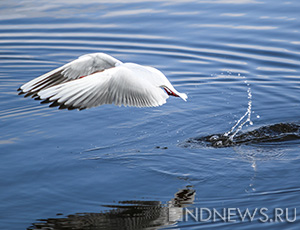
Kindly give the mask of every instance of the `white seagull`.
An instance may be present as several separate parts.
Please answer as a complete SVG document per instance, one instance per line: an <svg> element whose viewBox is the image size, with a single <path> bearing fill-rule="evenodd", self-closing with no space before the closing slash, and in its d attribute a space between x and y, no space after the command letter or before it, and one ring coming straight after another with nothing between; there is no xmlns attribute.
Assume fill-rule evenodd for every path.
<svg viewBox="0 0 300 230"><path fill-rule="evenodd" d="M31 96L36 99L42 99L42 103L52 103L49 107L59 106L59 109L77 109L81 110L106 104L114 104L119 106L154 107L159 106L164 104L169 95L182 98L185 102L188 96L183 93L179 93L172 85L162 72L152 67L144 66L132 63L123 63L110 55L103 53L93 53L81 56L77 59L30 81L19 88L20 94L25 94L25 96Z"/></svg>

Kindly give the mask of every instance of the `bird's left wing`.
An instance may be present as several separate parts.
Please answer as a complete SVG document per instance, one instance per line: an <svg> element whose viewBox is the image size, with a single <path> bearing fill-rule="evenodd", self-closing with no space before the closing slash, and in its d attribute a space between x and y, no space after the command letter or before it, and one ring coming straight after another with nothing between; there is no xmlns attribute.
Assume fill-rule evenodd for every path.
<svg viewBox="0 0 300 230"><path fill-rule="evenodd" d="M122 62L107 54L103 53L92 53L81 56L77 59L45 74L30 81L19 88L20 94L25 94L25 96L30 96L35 97L39 91L43 90L50 87L66 82L72 81L81 77L87 76L98 71L102 71L116 66L122 63Z"/></svg>
<svg viewBox="0 0 300 230"><path fill-rule="evenodd" d="M114 104L119 106L152 107L159 106L165 103L168 96L160 87L152 84L129 69L121 65L117 67L93 74L86 77L54 86L38 92L38 96L46 102L52 102L51 106L59 106L60 109L84 109L99 106L105 104Z"/></svg>

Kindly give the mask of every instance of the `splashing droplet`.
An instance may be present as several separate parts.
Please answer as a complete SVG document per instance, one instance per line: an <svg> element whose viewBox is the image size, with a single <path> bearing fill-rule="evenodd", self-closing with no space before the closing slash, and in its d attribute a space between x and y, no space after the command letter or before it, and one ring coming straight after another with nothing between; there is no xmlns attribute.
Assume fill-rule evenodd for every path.
<svg viewBox="0 0 300 230"><path fill-rule="evenodd" d="M233 139L236 135L242 128L247 122L249 125L253 125L253 123L251 120L252 99L252 95L250 86L246 80L245 83L247 83L248 89L247 88L248 98L248 107L246 112L236 123L229 131L223 134L223 136L228 137L229 140L232 141L233 141ZM243 119L246 118L245 120Z"/></svg>

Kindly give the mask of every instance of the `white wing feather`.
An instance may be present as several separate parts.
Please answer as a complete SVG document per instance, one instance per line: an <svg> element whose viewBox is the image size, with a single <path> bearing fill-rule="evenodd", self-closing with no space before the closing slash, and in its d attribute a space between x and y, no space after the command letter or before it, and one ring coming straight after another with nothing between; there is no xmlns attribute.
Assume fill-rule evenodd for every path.
<svg viewBox="0 0 300 230"><path fill-rule="evenodd" d="M61 109L65 108L72 109L76 108L78 109L82 109L94 107L104 104L114 104L119 106L123 105L125 106L148 107L160 106L165 103L168 96L159 85L155 85L146 78L151 79L151 75L154 74L149 71L145 70L142 77L139 72L126 67L126 63L117 67L93 74L86 77L54 86L38 92L38 96L48 102L53 102L53 106L60 106Z"/></svg>
<svg viewBox="0 0 300 230"><path fill-rule="evenodd" d="M121 64L122 62L114 58L109 55L102 53L91 53L93 54L88 54L81 56L77 59L43 75L34 79L23 85L18 89L22 92L19 94L26 94L27 96L31 95L36 96L39 91L46 89L59 84L77 79L83 76L87 76L98 71L102 71L116 66Z"/></svg>

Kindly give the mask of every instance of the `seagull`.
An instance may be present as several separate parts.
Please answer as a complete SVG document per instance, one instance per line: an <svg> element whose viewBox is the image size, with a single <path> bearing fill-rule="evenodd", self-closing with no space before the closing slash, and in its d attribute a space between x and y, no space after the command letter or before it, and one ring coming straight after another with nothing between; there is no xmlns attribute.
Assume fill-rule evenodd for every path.
<svg viewBox="0 0 300 230"><path fill-rule="evenodd" d="M51 103L50 107L58 106L61 109L66 109L70 110L75 109L81 110L98 106L105 104L110 104L139 107L155 107L160 106L166 103L166 99L170 96L179 97L186 101L187 95L183 93L179 93L172 85L163 73L155 68L132 63L123 63L110 55L103 53L86 54L60 67L49 72L26 83L19 88L20 94L25 94L25 97L31 96L37 100L44 100L40 103Z"/></svg>

